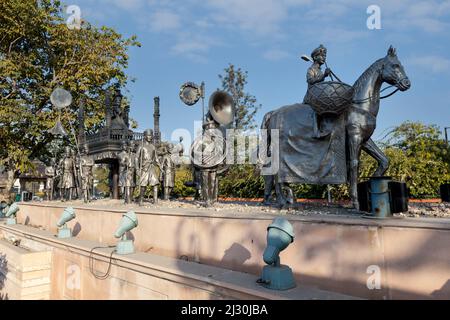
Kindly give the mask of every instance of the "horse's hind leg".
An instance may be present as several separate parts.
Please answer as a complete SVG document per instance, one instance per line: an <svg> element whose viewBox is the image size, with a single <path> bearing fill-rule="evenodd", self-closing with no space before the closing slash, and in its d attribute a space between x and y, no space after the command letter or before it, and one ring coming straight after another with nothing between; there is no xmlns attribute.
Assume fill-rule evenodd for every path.
<svg viewBox="0 0 450 320"><path fill-rule="evenodd" d="M365 143L364 143L362 147L364 151L365 151L378 162L378 167L373 175L377 177L384 175L389 167L389 160L387 157L375 143L372 139L370 139Z"/></svg>
<svg viewBox="0 0 450 320"><path fill-rule="evenodd" d="M268 206L269 205L271 204L272 195L272 191L274 186L275 178L275 176L271 175L265 175L264 177L263 175L264 181L264 189L265 187L264 194L264 199L263 204Z"/></svg>
<svg viewBox="0 0 450 320"><path fill-rule="evenodd" d="M277 205L280 209L285 208L286 208L288 202L284 194L283 189L284 184L282 183L277 183L276 181L275 186L277 202Z"/></svg>
<svg viewBox="0 0 450 320"><path fill-rule="evenodd" d="M287 183L275 183L275 187L277 199L277 204L280 209L288 209L294 206L296 201L296 198L292 189Z"/></svg>
<svg viewBox="0 0 450 320"><path fill-rule="evenodd" d="M347 128L348 140L349 162L349 174L350 194L353 205L356 210L359 210L358 192L357 191L358 178L359 160L361 151L362 137L361 131L357 128L351 127Z"/></svg>

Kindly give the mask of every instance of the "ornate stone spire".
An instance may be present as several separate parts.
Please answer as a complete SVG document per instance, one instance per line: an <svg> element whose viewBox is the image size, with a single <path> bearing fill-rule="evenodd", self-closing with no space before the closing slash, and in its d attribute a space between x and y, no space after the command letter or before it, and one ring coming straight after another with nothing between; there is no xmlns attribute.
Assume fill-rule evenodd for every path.
<svg viewBox="0 0 450 320"><path fill-rule="evenodd" d="M160 98L155 96L154 101L154 140L156 145L159 145L161 141L161 136L159 120L160 120Z"/></svg>

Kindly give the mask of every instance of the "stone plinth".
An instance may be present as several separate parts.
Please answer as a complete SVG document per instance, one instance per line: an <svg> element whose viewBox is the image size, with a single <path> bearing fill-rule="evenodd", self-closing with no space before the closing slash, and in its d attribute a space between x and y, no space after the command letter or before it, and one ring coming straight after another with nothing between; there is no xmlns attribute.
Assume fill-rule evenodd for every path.
<svg viewBox="0 0 450 320"><path fill-rule="evenodd" d="M34 252L28 249L21 247L15 246L5 240L0 240L0 295L1 299L47 299L50 297L51 285L51 271L52 255L51 251Z"/></svg>
<svg viewBox="0 0 450 320"><path fill-rule="evenodd" d="M287 291L274 291L266 289L256 283L257 276L192 262L144 253L139 253L121 256L113 253L114 248L98 248L106 245L97 242L75 238L69 239L57 239L51 232L21 225L10 226L0 225L0 231L3 235L12 236L35 248L44 247L51 248L52 254L50 299L82 299L95 300L124 299L152 300L235 299L354 299L348 296L307 287L300 284L295 288ZM8 252L15 249L0 245L0 251L6 251L11 260L13 256ZM19 299L24 296L14 295L9 298ZM35 265L40 257L34 257ZM8 295L12 289L8 287L6 291Z"/></svg>
<svg viewBox="0 0 450 320"><path fill-rule="evenodd" d="M357 216L336 216L328 215L300 216L286 215L287 219L293 224L296 236L295 240L281 255L281 262L291 267L298 282L304 285L364 298L377 299L408 299L419 298L450 299L450 252L447 245L450 241L450 221L446 219L423 219L417 218L391 219L382 221L363 219ZM191 261L258 276L264 265L262 254L266 244L266 229L275 215L243 213L172 209L142 209L134 206L139 222L139 227L131 232L137 251L172 258ZM77 218L69 223L77 238L113 245L118 241L112 236L125 210L80 207L75 207ZM32 204L20 204L18 222L41 227L56 234L56 223L64 208L60 205ZM375 282L377 276L379 280L379 287Z"/></svg>

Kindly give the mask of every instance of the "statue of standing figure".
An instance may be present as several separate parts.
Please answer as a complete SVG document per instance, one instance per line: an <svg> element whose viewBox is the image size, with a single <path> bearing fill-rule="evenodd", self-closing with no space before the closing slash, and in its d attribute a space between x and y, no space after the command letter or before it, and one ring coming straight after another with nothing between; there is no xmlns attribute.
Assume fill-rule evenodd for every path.
<svg viewBox="0 0 450 320"><path fill-rule="evenodd" d="M73 153L70 147L66 147L65 157L61 160L61 164L60 166L62 171L61 186L61 200L64 201L68 200L71 201L72 197L73 190L75 187L75 160L73 157Z"/></svg>
<svg viewBox="0 0 450 320"><path fill-rule="evenodd" d="M149 129L144 132L144 136L141 144L138 149L136 156L136 160L138 173L138 185L140 188L139 204L142 206L145 192L147 187L150 186L153 188L153 203L156 204L158 200L158 187L160 183L159 176L157 172L157 167L161 168L159 162L156 148L153 142L153 130Z"/></svg>
<svg viewBox="0 0 450 320"><path fill-rule="evenodd" d="M173 144L169 143L166 148L166 149L162 158L162 182L164 191L163 196L164 200L169 200L172 191L174 187L175 181L175 164L173 160L172 155L174 148Z"/></svg>
<svg viewBox="0 0 450 320"><path fill-rule="evenodd" d="M118 183L120 190L121 195L122 193L123 198L125 198L125 191L126 177L127 165L129 156L127 150L127 142L123 140L121 148L123 150L118 154L119 170L119 178Z"/></svg>
<svg viewBox="0 0 450 320"><path fill-rule="evenodd" d="M125 204L130 204L132 201L132 191L135 185L135 158L133 152L132 147L128 142L124 142L122 146L122 152L118 155L119 163L119 187L121 188Z"/></svg>
<svg viewBox="0 0 450 320"><path fill-rule="evenodd" d="M52 201L54 196L54 182L56 174L55 161L55 159L52 159L50 165L45 168L46 184L47 199L48 201Z"/></svg>
<svg viewBox="0 0 450 320"><path fill-rule="evenodd" d="M179 143L173 146L171 153L172 161L176 164L174 165L179 165L183 163L184 147L183 142L183 138L181 135L179 138Z"/></svg>
<svg viewBox="0 0 450 320"><path fill-rule="evenodd" d="M206 207L209 207L216 203L218 199L218 178L217 176L218 166L213 166L209 167L205 167L200 169L201 175L201 192L202 198L205 203ZM214 133L219 128L219 124L213 120L211 116L208 115L205 123L203 126L204 132L203 136L204 138L203 142L205 146L206 145L212 146L211 154L223 154L223 150L220 149L221 147L220 143L216 143L217 138ZM211 155L202 155L208 157Z"/></svg>
<svg viewBox="0 0 450 320"><path fill-rule="evenodd" d="M89 150L87 144L83 148L83 152L80 158L81 176L81 186L83 193L83 199L85 203L90 202L92 196L92 192L94 179L93 170L95 163L93 157L89 155Z"/></svg>

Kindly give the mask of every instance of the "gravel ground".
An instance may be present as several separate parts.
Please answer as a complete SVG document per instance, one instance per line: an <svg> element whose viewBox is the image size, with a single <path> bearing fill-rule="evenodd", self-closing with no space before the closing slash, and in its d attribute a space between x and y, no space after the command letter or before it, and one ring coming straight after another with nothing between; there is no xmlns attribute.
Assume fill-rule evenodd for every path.
<svg viewBox="0 0 450 320"><path fill-rule="evenodd" d="M234 202L226 201L220 201L210 208L205 208L201 202L185 200L176 200L166 201L160 200L156 206L146 201L141 208L136 204L125 205L122 200L112 200L96 200L87 205L96 208L108 208L121 210L144 209L174 209L193 210L201 212L245 213L266 214L290 214L306 216L311 215L360 215L361 213L345 205L328 205L320 203L298 203L294 208L287 210L280 210L274 207L268 207L256 202L248 202L238 201ZM396 215L402 217L450 218L450 203L409 203L409 212ZM61 202L57 201L56 204L70 206L84 206L85 204L81 201Z"/></svg>
<svg viewBox="0 0 450 320"><path fill-rule="evenodd" d="M410 203L408 212L401 215L409 217L420 217L441 218L450 218L450 203Z"/></svg>

